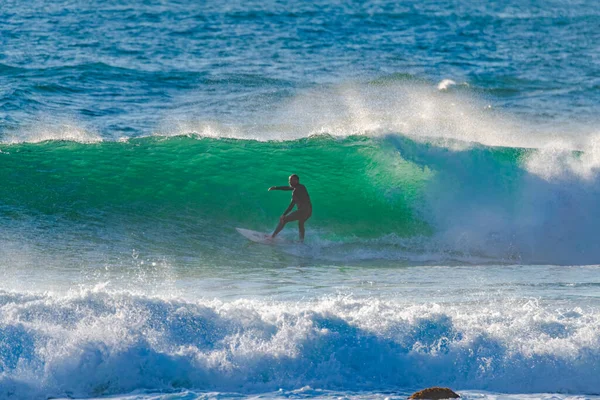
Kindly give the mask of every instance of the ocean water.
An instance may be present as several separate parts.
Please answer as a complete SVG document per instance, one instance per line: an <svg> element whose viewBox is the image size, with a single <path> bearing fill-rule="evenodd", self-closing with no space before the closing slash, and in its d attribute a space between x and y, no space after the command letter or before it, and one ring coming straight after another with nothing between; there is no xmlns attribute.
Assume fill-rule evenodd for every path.
<svg viewBox="0 0 600 400"><path fill-rule="evenodd" d="M0 399L405 399L413 392L429 386L449 386L467 399L600 399L600 244L600 4L592 0L413 1L209 2L182 0L0 1ZM289 192L267 192L268 186L284 185L291 173L299 174L315 205L304 245L296 242L297 228L292 222L281 234L286 241L270 246L248 242L235 227L271 232L289 201Z"/></svg>

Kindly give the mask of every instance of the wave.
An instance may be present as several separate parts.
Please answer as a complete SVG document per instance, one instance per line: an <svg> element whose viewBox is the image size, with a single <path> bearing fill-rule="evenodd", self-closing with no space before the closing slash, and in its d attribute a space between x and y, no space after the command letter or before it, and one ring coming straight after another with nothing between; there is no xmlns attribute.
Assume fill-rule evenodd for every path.
<svg viewBox="0 0 600 400"><path fill-rule="evenodd" d="M570 130L564 125L555 128L521 123L476 97L470 85L444 78L436 87L410 74L393 74L361 84L351 83L302 91L291 97L283 97L277 106L246 112L237 120L190 120L183 105L181 120L175 114L164 120L155 133L144 137L108 137L74 118L39 117L28 126L2 132L0 177L4 183L0 189L0 216L7 227L23 219L22 233L33 225L37 228L67 221L72 225L62 231L91 227L86 236L107 237L142 231L155 233L157 237L172 237L180 248L189 244L179 231L228 248L238 226L268 231L288 200L282 193L266 193L266 187L285 183L287 176L296 172L308 186L316 208L311 220L313 255L331 260L377 258L423 260L487 260L509 262L575 264L598 263L600 254L593 237L600 215L596 208L600 196L598 136L590 126ZM289 82L263 82L261 76L245 75L236 80L231 75L223 78L237 84L286 86ZM102 63L78 66L91 71L111 69ZM107 232L98 232L97 226L106 226Z"/></svg>
<svg viewBox="0 0 600 400"><path fill-rule="evenodd" d="M174 230L192 223L209 236L220 237L220 227L246 226L251 228L268 230L288 201L288 195L265 191L272 185L284 184L288 175L296 172L309 189L316 208L310 226L324 239L340 244L355 243L373 249L371 240L378 239L382 245L394 238L402 251L431 252L454 252L502 260L557 263L595 263L600 259L593 233L600 220L596 205L600 197L600 184L594 147L585 152L483 146L448 140L418 140L404 135L388 135L376 138L361 136L342 138L321 135L299 140L279 142L193 137L151 137L115 142L82 143L59 141L5 145L2 149L0 203L5 219L16 215L64 220L85 225L96 223L134 226L145 221Z"/></svg>
<svg viewBox="0 0 600 400"><path fill-rule="evenodd" d="M407 390L437 384L447 385L459 389L499 391L505 393L599 393L600 387L594 371L600 357L597 310L577 308L548 308L528 300L506 300L500 303L440 305L431 304L413 305L387 300L328 297L306 302L285 302L246 300L230 302L199 300L194 302L97 291L87 291L66 296L40 295L0 291L0 397L23 398L58 396L80 397L113 395L142 389L153 390L190 389L208 391L250 393L298 389L308 385L318 389L351 391L374 390Z"/></svg>

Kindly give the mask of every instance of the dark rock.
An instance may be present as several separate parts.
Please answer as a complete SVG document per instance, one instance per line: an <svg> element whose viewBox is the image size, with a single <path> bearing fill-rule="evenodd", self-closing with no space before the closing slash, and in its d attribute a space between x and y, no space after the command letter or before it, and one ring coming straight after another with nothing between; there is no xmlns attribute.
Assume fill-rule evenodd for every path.
<svg viewBox="0 0 600 400"><path fill-rule="evenodd" d="M408 399L421 399L434 400L449 399L460 398L460 396L449 388L436 387L432 387L417 392L412 394Z"/></svg>

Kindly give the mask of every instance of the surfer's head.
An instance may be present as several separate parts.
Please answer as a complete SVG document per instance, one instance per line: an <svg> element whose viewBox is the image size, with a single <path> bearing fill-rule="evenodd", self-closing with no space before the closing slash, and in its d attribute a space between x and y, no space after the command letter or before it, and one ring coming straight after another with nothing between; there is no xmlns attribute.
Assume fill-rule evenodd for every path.
<svg viewBox="0 0 600 400"><path fill-rule="evenodd" d="M299 179L298 175L294 174L292 174L289 178L289 182L290 186L294 187L298 185L299 183Z"/></svg>

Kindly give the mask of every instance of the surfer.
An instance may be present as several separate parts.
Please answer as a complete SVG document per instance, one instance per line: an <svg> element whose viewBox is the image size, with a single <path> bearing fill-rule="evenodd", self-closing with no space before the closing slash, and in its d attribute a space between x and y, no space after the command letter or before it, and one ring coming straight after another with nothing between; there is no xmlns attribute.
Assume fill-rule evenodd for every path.
<svg viewBox="0 0 600 400"><path fill-rule="evenodd" d="M269 188L268 191L276 190L293 191L291 203L280 218L279 223L271 236L272 239L282 230L286 223L297 220L299 229L299 238L302 243L304 241L305 229L304 224L312 216L312 206L308 192L305 186L299 183L299 179L298 175L294 174L289 177L289 186L274 186ZM290 213L294 206L298 207L295 211Z"/></svg>

